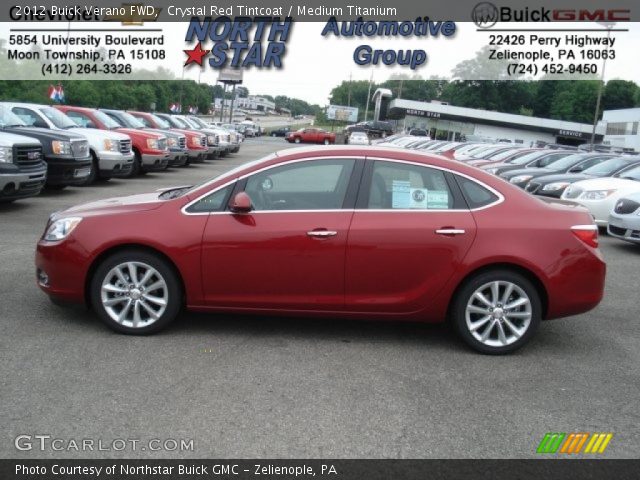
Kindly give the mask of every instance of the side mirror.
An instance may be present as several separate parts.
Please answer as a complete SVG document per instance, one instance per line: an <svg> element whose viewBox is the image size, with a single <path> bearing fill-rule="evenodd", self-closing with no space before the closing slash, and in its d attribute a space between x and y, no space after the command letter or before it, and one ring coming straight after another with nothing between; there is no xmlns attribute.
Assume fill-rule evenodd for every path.
<svg viewBox="0 0 640 480"><path fill-rule="evenodd" d="M238 192L233 198L230 203L229 207L231 211L236 214L244 214L248 213L253 209L253 205L251 199L247 193L243 192Z"/></svg>

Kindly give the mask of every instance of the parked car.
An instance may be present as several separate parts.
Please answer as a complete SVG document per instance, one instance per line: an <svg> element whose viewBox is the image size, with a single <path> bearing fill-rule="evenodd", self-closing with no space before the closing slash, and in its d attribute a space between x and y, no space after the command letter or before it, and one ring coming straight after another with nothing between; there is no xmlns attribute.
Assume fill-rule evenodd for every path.
<svg viewBox="0 0 640 480"><path fill-rule="evenodd" d="M628 195L640 192L640 166L636 166L623 172L616 177L609 177L584 180L574 183L567 187L563 193L561 198L578 204L588 209L593 217L596 224L603 227L607 226L610 214L619 199Z"/></svg>
<svg viewBox="0 0 640 480"><path fill-rule="evenodd" d="M409 130L409 135L416 136L427 137L429 136L429 132L428 134L427 130L420 128L413 128Z"/></svg>
<svg viewBox="0 0 640 480"><path fill-rule="evenodd" d="M167 146L169 153L167 167L180 167L186 165L188 158L188 152L186 148L186 136L170 129L158 129L147 127L144 122L127 112L119 110L107 109L99 109L123 127L133 129L142 130L158 134L163 135L167 138Z"/></svg>
<svg viewBox="0 0 640 480"><path fill-rule="evenodd" d="M319 128L311 127L306 127L293 132L289 132L285 138L290 143L322 143L326 145L333 144L335 143L336 134Z"/></svg>
<svg viewBox="0 0 640 480"><path fill-rule="evenodd" d="M543 167L527 167L503 172L500 176L511 183L519 187L524 189L529 182L533 179L547 175L553 174L570 173L579 173L590 167L601 163L611 158L612 154L593 153L595 154L583 153L574 153L549 163Z"/></svg>
<svg viewBox="0 0 640 480"><path fill-rule="evenodd" d="M349 135L348 139L348 143L352 145L370 145L371 142L369 138L365 132L354 132Z"/></svg>
<svg viewBox="0 0 640 480"><path fill-rule="evenodd" d="M220 128L214 125L207 124L206 129L196 128L182 116L161 113L157 113L157 116L171 124L173 128L188 130L192 130L204 135L205 135L205 139L204 146L206 146L208 150L208 159L214 159L224 155L229 151L229 142L227 141L225 136L220 134Z"/></svg>
<svg viewBox="0 0 640 480"><path fill-rule="evenodd" d="M631 243L640 244L640 191L634 194L625 195L618 200L610 214L607 229L608 234Z"/></svg>
<svg viewBox="0 0 640 480"><path fill-rule="evenodd" d="M575 182L592 178L606 177L615 176L619 173L629 168L640 164L640 157L614 157L584 170L580 173L565 173L541 176L531 180L524 189L530 193L542 196L549 197L560 198L565 189L570 185Z"/></svg>
<svg viewBox="0 0 640 480"><path fill-rule="evenodd" d="M90 175L92 163L88 142L83 136L72 132L51 130L47 128L29 127L6 106L0 105L0 127L4 133L13 133L18 135L27 136L39 141L42 147L42 154L47 165L47 175L45 184L48 188L61 189L70 185L80 185L86 182L86 178ZM40 161L34 157L33 161Z"/></svg>
<svg viewBox="0 0 640 480"><path fill-rule="evenodd" d="M514 158L502 163L492 164L488 164L480 167L481 169L493 174L500 176L504 173L513 170L521 169L526 167L541 168L545 167L555 161L573 154L573 152L567 151L535 150L525 155Z"/></svg>
<svg viewBox="0 0 640 480"><path fill-rule="evenodd" d="M226 135L226 139L229 143L228 153L235 153L239 152L240 148L240 135L234 129L230 130L225 128L222 126L217 128L217 132L222 136ZM198 117L193 115L185 116L185 120L195 127L204 130L208 129L208 125L203 120Z"/></svg>
<svg viewBox="0 0 640 480"><path fill-rule="evenodd" d="M290 128L288 127L281 127L270 131L269 135L273 137L284 137L290 132Z"/></svg>
<svg viewBox="0 0 640 480"><path fill-rule="evenodd" d="M357 128L365 129L364 130L370 138L377 138L375 137L384 138L389 136L394 133L393 125L389 122L383 121L364 121L366 122L361 122L354 125L347 126L344 131L348 134L350 134L352 129Z"/></svg>
<svg viewBox="0 0 640 480"><path fill-rule="evenodd" d="M504 164L513 162L514 160L527 154L539 150L528 148L522 148L516 147L508 150L500 151L496 153L488 155L485 159L472 160L465 162L465 164L479 167L494 164Z"/></svg>
<svg viewBox="0 0 640 480"><path fill-rule="evenodd" d="M62 112L50 106L25 103L4 102L3 104L9 108L28 125L48 129L70 131L79 134L87 140L89 144L90 154L92 158L91 172L86 178L85 184L90 184L99 178L103 180L107 180L113 177L124 177L130 173L133 163L134 156L130 137L121 133L80 127Z"/></svg>
<svg viewBox="0 0 640 480"><path fill-rule="evenodd" d="M541 320L575 315L593 309L602 299L606 266L597 247L598 230L585 210L563 205L550 205L481 170L435 156L388 148L342 146L286 150L239 167L196 187L182 187L77 206L51 215L36 249L37 285L53 299L82 303L87 299L100 318L112 329L127 334L151 334L169 325L185 303L188 310L298 315L442 322L449 316L464 340L480 352L495 354L511 352L530 341Z"/></svg>
<svg viewBox="0 0 640 480"><path fill-rule="evenodd" d="M94 128L104 130L110 130L122 133L131 138L134 155L133 165L128 176L133 176L143 173L163 170L167 168L169 153L166 136L160 134L129 128L125 128L102 111L96 109L63 105L57 105L56 108L63 112L77 124L86 128Z"/></svg>
<svg viewBox="0 0 640 480"><path fill-rule="evenodd" d="M199 162L210 155L210 151L207 145L207 140L206 135L195 130L177 128L172 125L168 121L153 113L133 111L128 111L128 113L140 120L146 127L162 130L168 130L182 134L185 138L186 159L186 164L193 162Z"/></svg>
<svg viewBox="0 0 640 480"><path fill-rule="evenodd" d="M46 180L47 166L43 159L41 143L36 139L19 135L3 132L3 121L0 116L0 203L7 203L22 198L38 195L44 186Z"/></svg>

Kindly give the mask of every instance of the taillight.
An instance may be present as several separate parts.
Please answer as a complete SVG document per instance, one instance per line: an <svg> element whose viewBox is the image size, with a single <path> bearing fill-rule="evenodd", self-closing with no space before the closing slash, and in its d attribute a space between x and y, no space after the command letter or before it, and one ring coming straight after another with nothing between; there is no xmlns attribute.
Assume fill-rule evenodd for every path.
<svg viewBox="0 0 640 480"><path fill-rule="evenodd" d="M582 241L588 245L594 248L598 248L598 227L592 224L590 225L578 225L571 227L572 232Z"/></svg>

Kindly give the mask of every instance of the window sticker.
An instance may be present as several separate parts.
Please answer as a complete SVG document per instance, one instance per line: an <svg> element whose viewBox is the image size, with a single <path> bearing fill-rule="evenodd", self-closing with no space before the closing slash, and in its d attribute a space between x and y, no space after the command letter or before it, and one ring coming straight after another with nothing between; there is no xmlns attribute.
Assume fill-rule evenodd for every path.
<svg viewBox="0 0 640 480"><path fill-rule="evenodd" d="M448 209L449 205L449 196L448 191L429 191L427 194L427 208L432 209Z"/></svg>
<svg viewBox="0 0 640 480"><path fill-rule="evenodd" d="M428 189L418 188L410 188L410 209L428 209L428 197L429 193Z"/></svg>
<svg viewBox="0 0 640 480"><path fill-rule="evenodd" d="M410 208L411 196L411 185L409 181L393 180L392 187L392 209L406 209Z"/></svg>

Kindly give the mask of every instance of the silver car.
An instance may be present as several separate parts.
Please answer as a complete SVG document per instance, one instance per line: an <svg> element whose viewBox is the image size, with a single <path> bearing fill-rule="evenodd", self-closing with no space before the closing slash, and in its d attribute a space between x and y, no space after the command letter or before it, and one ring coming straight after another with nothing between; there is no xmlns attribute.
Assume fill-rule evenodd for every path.
<svg viewBox="0 0 640 480"><path fill-rule="evenodd" d="M609 217L608 230L609 235L633 243L640 244L640 192L624 196L617 201Z"/></svg>

